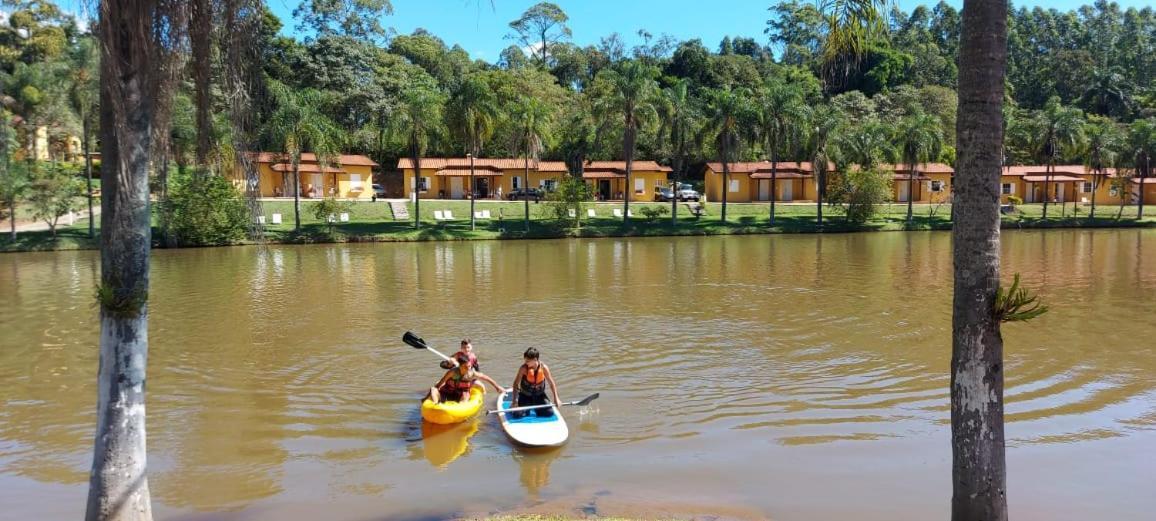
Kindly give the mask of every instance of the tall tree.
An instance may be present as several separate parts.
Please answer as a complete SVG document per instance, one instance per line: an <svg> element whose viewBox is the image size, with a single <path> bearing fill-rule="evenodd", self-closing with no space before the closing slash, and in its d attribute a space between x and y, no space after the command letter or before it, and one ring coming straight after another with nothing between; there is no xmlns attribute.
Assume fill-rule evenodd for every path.
<svg viewBox="0 0 1156 521"><path fill-rule="evenodd" d="M478 158L485 142L493 135L499 114L499 109L495 96L487 83L478 74L466 77L451 93L447 108L447 115L450 119L448 127L457 133L464 144L471 159L469 191L470 191L470 217L471 231L476 228L474 212L477 193L473 158Z"/></svg>
<svg viewBox="0 0 1156 521"><path fill-rule="evenodd" d="M811 111L805 102L802 90L794 83L786 83L776 78L767 82L759 93L759 131L763 140L764 150L769 158L772 172L770 195L770 210L769 225L775 226L775 203L777 196L777 179L778 153L785 147L797 144L808 125Z"/></svg>
<svg viewBox="0 0 1156 521"><path fill-rule="evenodd" d="M887 34L887 23L885 13L888 4L887 0L823 0L818 3L818 8L823 18L823 29L824 37L821 47L821 66L828 83L828 88L842 87L861 60L868 52L873 41Z"/></svg>
<svg viewBox="0 0 1156 521"><path fill-rule="evenodd" d="M816 108L812 115L812 126L809 130L810 140L810 152L809 157L816 186L816 196L817 224L822 227L823 221L823 205L827 190L827 176L834 152L832 144L832 136L837 135L843 122L841 113L829 104L824 104Z"/></svg>
<svg viewBox="0 0 1156 521"><path fill-rule="evenodd" d="M957 125L958 156L955 183L955 209L952 229L954 286L950 399L953 465L952 521L1007 521L1003 391L1003 343L999 320L995 315L997 291L1000 283L1000 183L1003 135L1002 116L1008 46L1007 42L1008 0L964 0L959 65L959 105Z"/></svg>
<svg viewBox="0 0 1156 521"><path fill-rule="evenodd" d="M90 238L95 237L95 224L93 204L92 162L91 153L91 139L99 94L98 75L99 77L99 51L97 43L92 37L86 37L78 40L72 51L71 62L71 74L69 90L69 99L72 110L76 113L81 124L81 138L87 184L87 202L89 218L88 234Z"/></svg>
<svg viewBox="0 0 1156 521"><path fill-rule="evenodd" d="M721 222L727 222L727 194L730 188L730 165L741 155L744 142L750 134L750 108L748 102L750 93L744 89L732 89L728 87L721 89L714 89L707 92L707 120L703 136L710 141L722 164L723 174Z"/></svg>
<svg viewBox="0 0 1156 521"><path fill-rule="evenodd" d="M1134 121L1129 130L1129 146L1132 158L1132 164L1135 175L1134 181L1138 181L1137 208L1137 220L1142 220L1145 201L1146 182L1153 177L1153 169L1156 165L1156 117Z"/></svg>
<svg viewBox="0 0 1156 521"><path fill-rule="evenodd" d="M548 67L550 52L552 47L570 38L572 33L567 24L568 16L558 5L548 2L541 2L529 8L516 20L510 22L509 26L516 33L507 37L515 40L535 56L542 67Z"/></svg>
<svg viewBox="0 0 1156 521"><path fill-rule="evenodd" d="M513 147L524 159L523 193L524 209L524 231L529 232L530 221L529 200L529 173L531 161L536 164L540 154L544 150L551 131L551 112L548 106L536 97L522 96L517 101L512 111L512 118L515 123L513 138Z"/></svg>
<svg viewBox="0 0 1156 521"><path fill-rule="evenodd" d="M624 62L619 70L608 70L604 72L604 78L608 87L597 103L598 110L607 119L620 118L623 130L623 155L625 162L624 217L624 224L629 225L630 221L629 203L634 191L632 180L632 169L638 134L644 124L657 116L656 105L657 83L655 79L658 70L637 61Z"/></svg>
<svg viewBox="0 0 1156 521"><path fill-rule="evenodd" d="M906 222L909 227L913 220L914 182L917 166L939 158L944 144L944 138L942 134L941 123L936 116L919 111L902 119L897 127L895 137L901 161L907 166L907 211Z"/></svg>
<svg viewBox="0 0 1156 521"><path fill-rule="evenodd" d="M399 109L392 121L395 131L402 139L414 165L414 229L420 228L421 158L440 135L442 129L440 125L445 103L445 97L437 88L415 83L403 91Z"/></svg>
<svg viewBox="0 0 1156 521"><path fill-rule="evenodd" d="M344 138L344 131L325 114L325 95L313 89L293 90L281 83L272 83L271 89L278 106L269 118L270 139L279 146L291 164L293 185L295 231L300 231L300 193L301 189L300 172L301 155L310 150L316 155L317 162L322 168L335 163L340 153Z"/></svg>
<svg viewBox="0 0 1156 521"><path fill-rule="evenodd" d="M1092 172L1092 188L1090 218L1094 220L1096 209L1096 196L1107 175L1107 169L1116 164L1123 138L1121 130L1118 124L1108 118L1099 116L1091 116L1085 125L1084 134L1086 139L1083 154L1085 167Z"/></svg>
<svg viewBox="0 0 1156 521"><path fill-rule="evenodd" d="M1033 148L1038 160L1046 162L1046 169L1043 200L1044 198L1043 219L1047 218L1049 200L1052 200L1051 181L1057 159L1064 154L1076 149L1082 138L1083 124L1083 113L1078 109L1064 106L1058 97L1053 96L1048 101L1044 108L1036 113L1031 121Z"/></svg>
<svg viewBox="0 0 1156 521"><path fill-rule="evenodd" d="M671 207L671 225L677 224L677 215L679 184L690 161L690 155L696 124L699 116L690 94L689 83L686 79L678 79L672 86L663 89L661 99L657 106L661 125L660 134L664 139L667 158L671 165L673 173Z"/></svg>
<svg viewBox="0 0 1156 521"><path fill-rule="evenodd" d="M298 19L297 31L308 33L313 32L320 36L340 35L363 40L378 40L387 36L389 32L380 22L382 17L392 14L393 10L390 0L304 0L293 10L293 16Z"/></svg>

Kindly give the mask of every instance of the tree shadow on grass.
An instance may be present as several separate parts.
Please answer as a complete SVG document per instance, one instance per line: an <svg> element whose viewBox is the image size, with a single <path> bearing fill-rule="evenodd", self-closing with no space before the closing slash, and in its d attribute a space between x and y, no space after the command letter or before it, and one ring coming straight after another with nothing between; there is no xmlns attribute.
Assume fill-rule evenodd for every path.
<svg viewBox="0 0 1156 521"><path fill-rule="evenodd" d="M99 232L95 238L89 238L87 234L87 228L77 228L72 227L58 229L55 239L49 231L32 231L18 232L16 240L12 241L6 230L0 237L0 252L73 250L80 249L95 249L99 247Z"/></svg>

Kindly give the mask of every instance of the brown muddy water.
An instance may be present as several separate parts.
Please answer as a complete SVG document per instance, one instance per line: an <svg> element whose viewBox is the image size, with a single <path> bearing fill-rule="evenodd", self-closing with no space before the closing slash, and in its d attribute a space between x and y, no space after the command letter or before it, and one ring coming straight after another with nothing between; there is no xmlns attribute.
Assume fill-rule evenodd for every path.
<svg viewBox="0 0 1156 521"><path fill-rule="evenodd" d="M950 235L942 232L833 235L253 247L156 252L154 259L148 409L150 480L158 519L177 521L412 520L513 511L658 517L897 520L947 519L951 489L947 391L950 350ZM1006 326L1009 496L1013 518L1039 520L1151 520L1156 507L1151 485L1156 479L1156 230L1005 232L1004 273L1020 272L1053 309L1039 320ZM95 252L0 254L0 519L69 520L82 517L94 426L97 323L92 302L99 261ZM407 328L450 352L462 336L473 337L485 373L509 382L526 347L539 346L558 379L564 401L602 392L594 408L567 411L572 438L561 450L530 452L513 449L491 416L446 431L421 425L417 397L439 376L438 359L398 341Z"/></svg>

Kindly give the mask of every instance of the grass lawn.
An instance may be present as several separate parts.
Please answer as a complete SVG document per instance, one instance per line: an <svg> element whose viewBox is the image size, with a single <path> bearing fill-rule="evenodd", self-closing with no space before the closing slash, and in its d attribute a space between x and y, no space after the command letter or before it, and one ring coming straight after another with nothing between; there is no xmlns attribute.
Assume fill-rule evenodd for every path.
<svg viewBox="0 0 1156 521"><path fill-rule="evenodd" d="M884 205L876 217L864 224L848 223L839 209L824 206L824 226L817 225L815 204L776 204L776 226L769 226L769 205L765 203L743 203L727 205L728 222L721 221L721 203L706 203L706 214L699 218L692 216L686 204L680 203L677 223L672 225L669 213L651 220L643 216L643 207L670 209L670 203L631 203L631 209L635 216L628 227L611 213L622 203L591 203L597 217L582 219L581 228L574 229L554 218L549 203L529 203L530 223L526 229L524 202L477 201L477 210L489 210L493 219L477 221L477 230L469 230L469 201L422 200L421 205L422 227L414 230L412 220L394 221L389 204L383 201L351 203L350 222L335 224L332 228L312 215L311 209L315 201L302 201L302 231L294 232L292 201L263 201L262 207L268 223L273 213L282 213L282 225L266 225L266 240L276 243L460 240L580 237L659 236L879 231L924 230L947 230L951 227L949 206L915 205L913 222L909 228L905 222L906 204ZM1147 209L1145 220L1136 221L1136 206L1125 206L1122 218L1117 221L1118 206L1098 206L1096 220L1088 219L1089 207L1050 206L1048 220L1042 219L1042 205L1019 206L1014 214L1003 215L1003 227L1010 228L1111 227L1156 226L1156 208ZM24 232L12 243L6 233L0 234L0 251L31 251L96 248L100 243L87 238L87 223L82 221L75 226L60 228L56 241L46 232ZM434 212L450 210L457 219L449 223L433 220ZM407 203L412 216L412 203Z"/></svg>

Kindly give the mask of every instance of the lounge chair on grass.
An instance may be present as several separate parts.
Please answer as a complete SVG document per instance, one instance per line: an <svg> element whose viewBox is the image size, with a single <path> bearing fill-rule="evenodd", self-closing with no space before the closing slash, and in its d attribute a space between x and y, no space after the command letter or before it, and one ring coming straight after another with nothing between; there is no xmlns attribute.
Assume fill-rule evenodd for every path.
<svg viewBox="0 0 1156 521"><path fill-rule="evenodd" d="M589 208L588 210L587 208L587 217L589 218L593 218L597 217L596 212L593 208Z"/></svg>
<svg viewBox="0 0 1156 521"><path fill-rule="evenodd" d="M437 210L433 211L434 216L434 220L437 221L442 221L446 220L443 211Z"/></svg>
<svg viewBox="0 0 1156 521"><path fill-rule="evenodd" d="M621 209L616 208L612 210L612 215L616 218L623 218L623 214Z"/></svg>
<svg viewBox="0 0 1156 521"><path fill-rule="evenodd" d="M568 209L568 214L569 218L573 219L577 217L577 213L575 209Z"/></svg>

